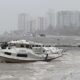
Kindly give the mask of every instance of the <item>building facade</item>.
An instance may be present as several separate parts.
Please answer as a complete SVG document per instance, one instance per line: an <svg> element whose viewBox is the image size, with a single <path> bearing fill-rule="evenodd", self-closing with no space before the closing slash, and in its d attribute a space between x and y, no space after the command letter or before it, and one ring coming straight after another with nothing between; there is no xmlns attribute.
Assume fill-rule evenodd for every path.
<svg viewBox="0 0 80 80"><path fill-rule="evenodd" d="M78 11L59 11L57 14L57 27L59 28L70 27L68 28L72 27L75 27L76 28L80 27L80 12Z"/></svg>
<svg viewBox="0 0 80 80"><path fill-rule="evenodd" d="M18 20L18 30L26 32L29 32L30 30L30 16L29 15L25 13L21 13L20 15L19 13Z"/></svg>

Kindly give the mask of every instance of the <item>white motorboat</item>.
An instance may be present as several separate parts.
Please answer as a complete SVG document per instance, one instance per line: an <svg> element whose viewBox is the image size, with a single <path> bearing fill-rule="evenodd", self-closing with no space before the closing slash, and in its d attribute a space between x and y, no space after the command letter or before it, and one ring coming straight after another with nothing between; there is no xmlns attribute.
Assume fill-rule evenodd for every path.
<svg viewBox="0 0 80 80"><path fill-rule="evenodd" d="M19 40L15 41L11 41L7 43L9 44L6 43L5 45L1 46L2 49L0 49L0 57L1 61L6 62L25 62L40 61L48 61L56 58L61 56L62 55L62 51L64 50L60 49L59 49L55 47L51 47L50 45L47 45L47 47L44 45L43 44L30 41L27 42L26 40Z"/></svg>

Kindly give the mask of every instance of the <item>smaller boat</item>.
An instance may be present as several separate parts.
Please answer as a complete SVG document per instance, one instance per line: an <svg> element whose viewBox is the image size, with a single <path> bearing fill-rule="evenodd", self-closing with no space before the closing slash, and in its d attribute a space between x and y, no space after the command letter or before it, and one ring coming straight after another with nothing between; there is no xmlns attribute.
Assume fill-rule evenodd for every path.
<svg viewBox="0 0 80 80"><path fill-rule="evenodd" d="M47 45L47 46L40 43L30 41L22 40L19 40L15 41L11 41L1 46L2 49L0 49L0 58L2 62L12 62L10 63L15 62L26 62L41 61L50 61L51 60L59 57L62 56L62 51L64 50L60 49L56 48L57 47L52 47L49 45Z"/></svg>

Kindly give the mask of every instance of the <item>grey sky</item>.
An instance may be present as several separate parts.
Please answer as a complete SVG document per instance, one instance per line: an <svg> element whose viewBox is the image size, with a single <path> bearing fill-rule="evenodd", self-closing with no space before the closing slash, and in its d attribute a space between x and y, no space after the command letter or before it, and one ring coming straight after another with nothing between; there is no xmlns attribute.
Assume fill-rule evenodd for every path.
<svg viewBox="0 0 80 80"><path fill-rule="evenodd" d="M53 9L54 11L63 10L80 10L80 0L0 0L0 31L1 33L6 30L8 31L13 30L17 28L17 17L19 13L23 13L23 12L31 14L32 16L37 15L37 16L40 15L44 15L46 11L47 12L49 9Z"/></svg>

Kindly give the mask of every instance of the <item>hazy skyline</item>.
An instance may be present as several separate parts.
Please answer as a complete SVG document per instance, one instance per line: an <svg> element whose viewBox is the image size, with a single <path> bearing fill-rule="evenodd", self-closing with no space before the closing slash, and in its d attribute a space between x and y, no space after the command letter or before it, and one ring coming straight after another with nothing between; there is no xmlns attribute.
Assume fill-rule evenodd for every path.
<svg viewBox="0 0 80 80"><path fill-rule="evenodd" d="M44 15L46 11L47 12L50 8L51 9L55 11L62 10L79 10L80 12L80 1L78 0L0 0L0 31L1 33L7 30L8 31L13 30L17 28L18 22L17 24L18 20L17 21L18 17L18 14L23 13L27 13L33 16L35 16Z"/></svg>

